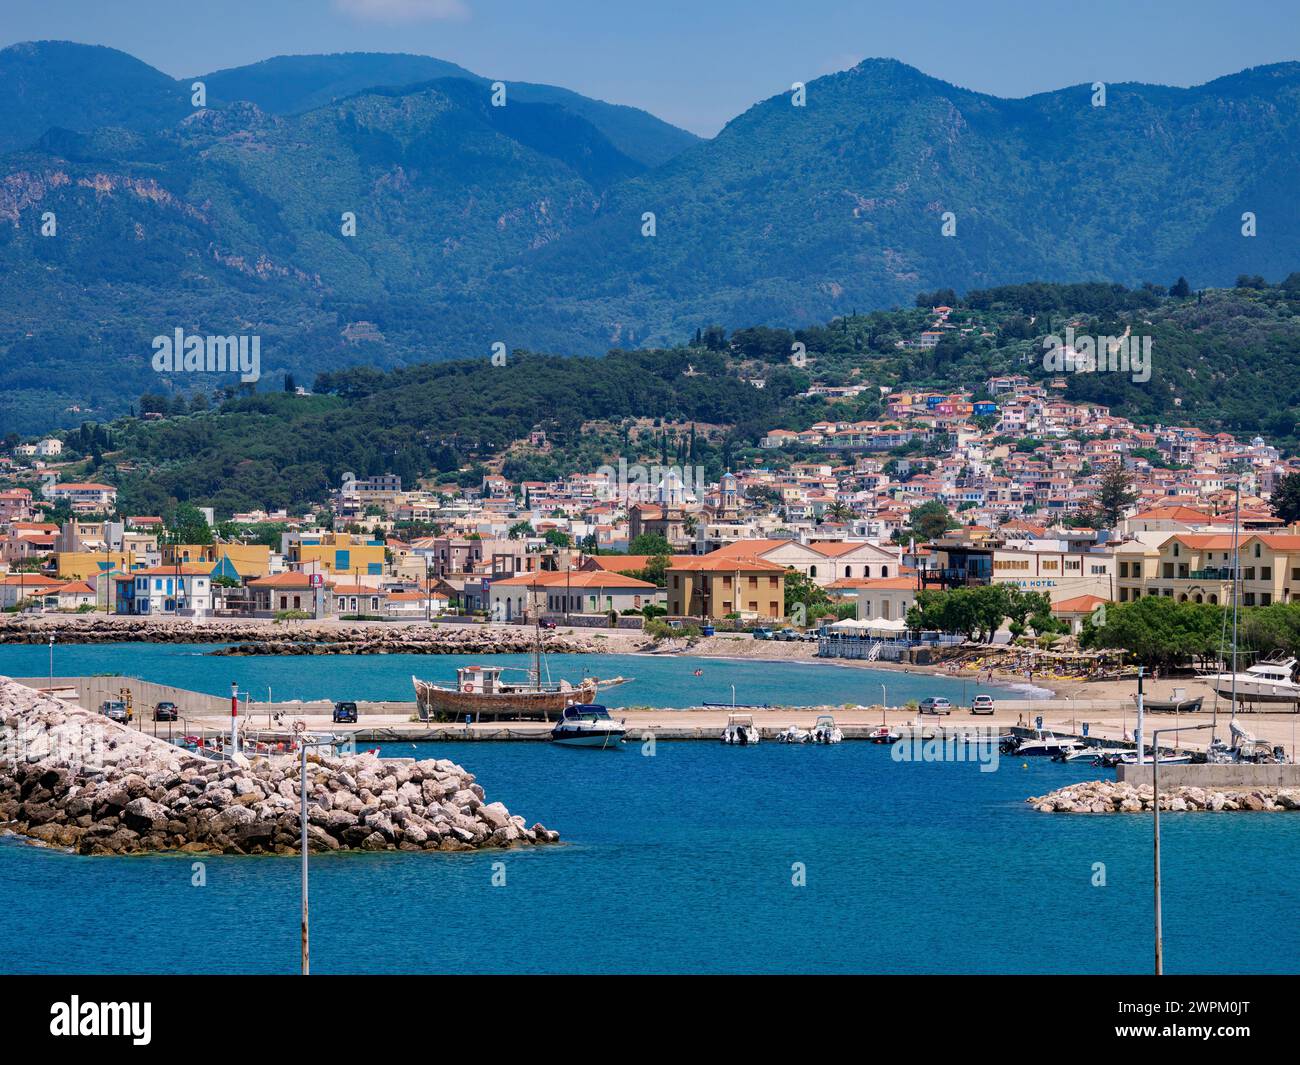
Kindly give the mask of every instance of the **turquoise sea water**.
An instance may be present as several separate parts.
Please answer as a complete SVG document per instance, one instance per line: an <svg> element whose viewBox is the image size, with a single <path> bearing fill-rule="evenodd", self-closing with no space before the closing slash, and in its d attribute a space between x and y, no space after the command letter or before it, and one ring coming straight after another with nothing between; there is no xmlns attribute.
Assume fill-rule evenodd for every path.
<svg viewBox="0 0 1300 1065"><path fill-rule="evenodd" d="M385 754L452 757L474 769L490 798L562 832L564 845L509 853L336 855L312 859L312 964L315 972L1145 972L1151 965L1151 820L1143 816L1038 815L1022 800L1093 771L1035 761L981 774L974 764L899 764L887 749L857 742L824 749L764 743L750 749L697 743L659 743L655 757L528 744L392 745ZM296 858L208 858L205 886L196 887L190 857L83 858L0 840L0 970L7 972L293 972L298 962L299 867ZM1162 819L1167 971L1296 972L1300 958L1300 816L1175 814ZM801 862L807 886L791 884ZM1102 862L1106 886L1092 886Z"/></svg>
<svg viewBox="0 0 1300 1065"><path fill-rule="evenodd" d="M509 852L329 855L312 861L312 946L315 972L1146 972L1152 964L1151 819L1143 815L1075 816L1037 814L1022 800L1099 771L1045 762L1005 760L990 774L971 763L899 763L886 748L851 742L831 748L663 742L649 758L635 744L615 753L516 743L387 745L386 756L453 758L476 773L491 799L562 832L563 846ZM0 972L294 972L298 963L299 866L296 858L206 858L200 887L191 857L85 858L0 839ZM1296 972L1300 965L1300 817L1282 814L1171 814L1162 819L1166 966L1170 972ZM221 692L233 674L250 686L268 680L289 695L335 695L345 679L354 697L400 694L412 666L429 675L445 664L434 658L203 659L174 648L55 648L59 673L113 669ZM736 679L740 699L870 700L863 670L789 664L700 662L601 658L602 672L634 672L643 689L680 704L681 669L703 668L709 684ZM45 648L0 648L0 673L43 673ZM955 682L893 675L885 680L941 693Z"/></svg>
<svg viewBox="0 0 1300 1065"><path fill-rule="evenodd" d="M55 645L54 675L69 676L114 672L218 695L228 695L232 679L257 702L266 698L268 686L273 699L414 700L411 675L438 682L454 682L457 666L493 662L524 668L531 666L530 655L442 655L214 656L207 653L219 645L120 644L116 645ZM1024 692L1002 685L985 685L962 679L828 664L661 657L648 655L554 655L546 659L552 677L576 681L585 676L632 676L635 682L601 692L608 705L668 707L696 705L703 701L731 702L733 684L737 703L788 705L879 703L882 683L892 706L934 695L964 703L981 691L995 696L1025 698ZM0 645L0 676L45 676L49 671L49 648L38 645Z"/></svg>

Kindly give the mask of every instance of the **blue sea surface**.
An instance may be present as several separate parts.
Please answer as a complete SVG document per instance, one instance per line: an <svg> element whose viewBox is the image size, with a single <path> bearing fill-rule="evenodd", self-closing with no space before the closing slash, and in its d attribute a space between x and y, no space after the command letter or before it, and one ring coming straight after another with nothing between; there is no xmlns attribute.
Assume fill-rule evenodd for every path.
<svg viewBox="0 0 1300 1065"><path fill-rule="evenodd" d="M385 756L453 758L475 772L490 798L562 832L563 845L515 851L314 856L311 865L313 971L320 973L619 972L1138 973L1152 970L1152 823L1146 815L1037 814L1023 799L1098 772L1039 760L1004 760L989 774L973 763L901 763L885 747L849 742L833 747L660 742L650 757L637 744L609 752L523 743L387 745ZM296 858L79 857L7 839L0 844L0 972L292 973L298 968L299 866ZM1162 817L1166 969L1171 972L1295 973L1300 964L1300 816L1186 813Z"/></svg>
<svg viewBox="0 0 1300 1065"><path fill-rule="evenodd" d="M891 706L936 695L964 704L981 692L1004 698L1027 698L1026 692L1007 685L987 685L967 679L816 662L761 661L639 655L552 655L545 659L552 678L577 681L586 676L633 677L635 682L603 691L600 698L610 706L684 707L705 702L731 703L733 684L737 703L796 705L880 703L883 684ZM257 702L269 692L275 701L327 699L415 701L411 675L441 683L454 683L457 666L494 663L521 668L531 667L530 655L420 655L215 656L209 653L221 645L138 644L55 645L54 676L75 676L109 672L226 696L233 680ZM43 645L0 645L0 675L41 678L49 673L49 649Z"/></svg>

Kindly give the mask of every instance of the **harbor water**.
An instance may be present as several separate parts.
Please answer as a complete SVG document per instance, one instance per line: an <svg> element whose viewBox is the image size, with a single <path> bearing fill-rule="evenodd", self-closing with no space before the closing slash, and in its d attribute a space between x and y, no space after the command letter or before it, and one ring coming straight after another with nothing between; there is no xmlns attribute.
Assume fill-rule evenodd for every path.
<svg viewBox="0 0 1300 1065"><path fill-rule="evenodd" d="M563 845L522 851L326 855L311 861L313 971L318 973L503 972L837 972L1118 973L1151 971L1151 819L1140 815L1076 816L1037 814L1022 800L1098 771L1040 760L1002 760L994 773L971 763L898 762L887 748L854 742L828 747L661 742L650 757L637 744L612 752L498 742L481 745L396 744L383 750L388 757L452 757L477 773L490 798L562 832ZM0 841L0 963L7 972L292 973L298 964L299 867L296 858L180 857L91 858L44 850L10 838ZM1169 972L1295 972L1300 960L1300 816L1186 813L1163 816L1165 965Z"/></svg>

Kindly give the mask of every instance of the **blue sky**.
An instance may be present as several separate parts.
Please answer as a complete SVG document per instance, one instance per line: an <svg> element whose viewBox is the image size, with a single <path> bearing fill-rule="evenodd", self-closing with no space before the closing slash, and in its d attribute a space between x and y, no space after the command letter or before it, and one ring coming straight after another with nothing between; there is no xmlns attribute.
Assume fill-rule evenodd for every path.
<svg viewBox="0 0 1300 1065"><path fill-rule="evenodd" d="M758 100L875 55L898 58L947 81L1000 96L1019 96L1094 80L1193 85L1250 66L1300 58L1300 1L1254 0L1248 6L1204 0L1084 0L969 0L963 3L916 0L360 0L113 0L0 0L0 46L31 39L63 39L118 47L175 76L189 76L289 52L406 51L438 56L490 77L558 84L598 98L637 106L706 136Z"/></svg>

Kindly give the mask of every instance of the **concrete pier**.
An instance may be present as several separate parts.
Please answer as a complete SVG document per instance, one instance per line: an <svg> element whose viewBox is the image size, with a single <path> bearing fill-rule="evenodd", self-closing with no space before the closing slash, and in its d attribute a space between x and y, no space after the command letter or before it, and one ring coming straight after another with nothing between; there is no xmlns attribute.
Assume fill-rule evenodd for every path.
<svg viewBox="0 0 1300 1065"><path fill-rule="evenodd" d="M1263 764L1241 763L1237 764L1205 764L1161 765L1159 773L1161 789L1189 786L1222 789L1227 788L1294 787L1300 786L1300 764ZM1139 787L1152 785L1153 767L1148 765L1121 765L1117 767L1116 781Z"/></svg>

